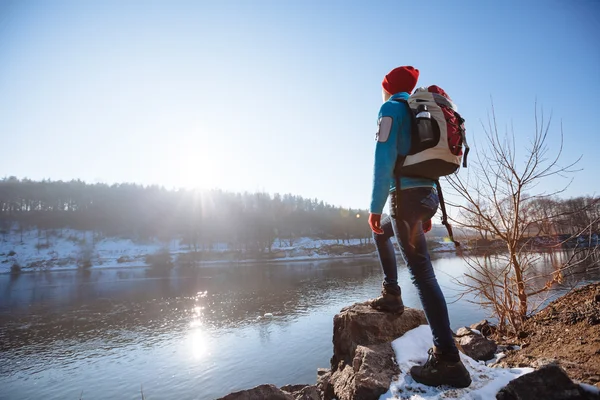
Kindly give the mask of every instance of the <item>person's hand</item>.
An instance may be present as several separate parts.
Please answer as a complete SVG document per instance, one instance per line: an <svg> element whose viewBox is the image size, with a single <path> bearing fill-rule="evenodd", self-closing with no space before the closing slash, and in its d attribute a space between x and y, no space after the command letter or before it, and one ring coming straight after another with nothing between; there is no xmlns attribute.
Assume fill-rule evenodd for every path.
<svg viewBox="0 0 600 400"><path fill-rule="evenodd" d="M369 216L369 224L372 231L377 234L383 234L384 232L381 227L381 214L375 214L371 213Z"/></svg>
<svg viewBox="0 0 600 400"><path fill-rule="evenodd" d="M432 228L432 223L431 219L428 220L423 222L422 225L424 233L425 233L429 232Z"/></svg>

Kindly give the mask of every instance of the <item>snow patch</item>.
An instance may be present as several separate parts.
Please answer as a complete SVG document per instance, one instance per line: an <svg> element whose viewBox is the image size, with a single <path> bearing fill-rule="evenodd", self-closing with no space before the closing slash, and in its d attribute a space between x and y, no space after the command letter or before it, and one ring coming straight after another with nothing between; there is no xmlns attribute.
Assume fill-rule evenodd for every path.
<svg viewBox="0 0 600 400"><path fill-rule="evenodd" d="M388 392L382 395L379 400L403 398L413 400L463 399L472 400L480 400L493 399L498 391L505 386L512 380L522 375L533 371L533 368L515 368L507 369L487 367L483 362L476 361L461 353L461 359L471 374L472 384L468 388L458 389L447 386L431 387L417 383L408 373L411 367L415 365L422 365L427 359L427 351L432 345L432 335L428 325L421 325L392 342L392 346L395 352L398 365L402 372L396 381L393 381Z"/></svg>

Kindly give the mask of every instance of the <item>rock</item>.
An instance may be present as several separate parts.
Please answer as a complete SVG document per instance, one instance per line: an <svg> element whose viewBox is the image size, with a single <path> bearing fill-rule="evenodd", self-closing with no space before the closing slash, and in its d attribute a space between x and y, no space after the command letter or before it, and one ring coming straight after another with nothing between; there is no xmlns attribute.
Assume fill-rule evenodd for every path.
<svg viewBox="0 0 600 400"><path fill-rule="evenodd" d="M331 378L332 374L331 370L327 369L319 368L317 374L317 386L319 393L324 400L332 400L335 396L332 383L331 382Z"/></svg>
<svg viewBox="0 0 600 400"><path fill-rule="evenodd" d="M294 399L297 400L321 400L321 396L316 386L312 385L308 385L301 390L293 393Z"/></svg>
<svg viewBox="0 0 600 400"><path fill-rule="evenodd" d="M464 327L462 327L458 329L456 333L456 337L462 337L474 334L470 328Z"/></svg>
<svg viewBox="0 0 600 400"><path fill-rule="evenodd" d="M496 400L526 400L533 399L556 400L590 400L597 397L591 393L587 392L578 385L573 382L561 368L555 365L547 365L535 371L515 379L497 393Z"/></svg>
<svg viewBox="0 0 600 400"><path fill-rule="evenodd" d="M457 332L457 336L456 340L457 346L464 354L476 360L486 361L494 358L495 353L497 350L497 344L493 341L486 338L482 335L476 333L467 328L460 328Z"/></svg>
<svg viewBox="0 0 600 400"><path fill-rule="evenodd" d="M377 399L388 390L393 379L400 371L394 360L395 356L391 343L385 343L383 344L368 346L357 346L355 353L355 357L351 365L344 365L343 369L333 373L332 378L334 392L337 399L342 400L362 400Z"/></svg>
<svg viewBox="0 0 600 400"><path fill-rule="evenodd" d="M312 385L302 384L304 385L286 385L281 387L281 390L288 393L292 395L295 400L322 400L318 390L316 386Z"/></svg>
<svg viewBox="0 0 600 400"><path fill-rule="evenodd" d="M296 400L292 394L285 392L273 385L261 385L254 388L233 393L229 394L228 395L216 400L262 400L266 399L275 400Z"/></svg>
<svg viewBox="0 0 600 400"><path fill-rule="evenodd" d="M542 357L537 359L536 359L531 362L530 366L536 369L551 365L559 365L559 361L553 358L548 358Z"/></svg>
<svg viewBox="0 0 600 400"><path fill-rule="evenodd" d="M395 355L390 343L410 330L427 323L424 313L420 310L408 308L401 315L381 312L373 309L366 303L358 303L343 309L334 318L334 332L333 337L334 353L331 359L331 372L320 372L317 385L324 399L329 400L334 397L340 400L347 400L376 399L388 390L394 376L400 372L394 360Z"/></svg>
<svg viewBox="0 0 600 400"><path fill-rule="evenodd" d="M281 387L280 389L286 392L293 394L293 393L301 390L310 385L306 384L298 384L296 385L286 385Z"/></svg>
<svg viewBox="0 0 600 400"><path fill-rule="evenodd" d="M473 324L469 327L472 329L478 330L482 335L486 337L491 335L495 333L496 331L496 326L492 324L489 323L489 321L485 319L475 324Z"/></svg>
<svg viewBox="0 0 600 400"><path fill-rule="evenodd" d="M13 250L12 250L6 255L9 257L15 256L16 254L17 253Z"/></svg>
<svg viewBox="0 0 600 400"><path fill-rule="evenodd" d="M402 314L385 313L373 309L365 302L343 308L334 318L334 330L333 337L334 353L331 359L332 370L335 370L340 362L351 365L354 358L354 351L358 345L367 346L391 342L410 330L427 323L425 316L423 311L410 308L406 308Z"/></svg>

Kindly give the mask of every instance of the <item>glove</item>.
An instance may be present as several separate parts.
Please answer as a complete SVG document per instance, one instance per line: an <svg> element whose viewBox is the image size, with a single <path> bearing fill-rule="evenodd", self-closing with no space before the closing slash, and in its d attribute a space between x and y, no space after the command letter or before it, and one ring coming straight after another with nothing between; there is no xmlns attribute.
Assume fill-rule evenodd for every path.
<svg viewBox="0 0 600 400"><path fill-rule="evenodd" d="M375 214L371 213L369 216L369 224L372 231L377 234L383 234L384 232L381 228L381 214Z"/></svg>
<svg viewBox="0 0 600 400"><path fill-rule="evenodd" d="M424 232L425 233L429 232L432 228L432 222L430 218L429 220L425 221L422 223L422 227Z"/></svg>

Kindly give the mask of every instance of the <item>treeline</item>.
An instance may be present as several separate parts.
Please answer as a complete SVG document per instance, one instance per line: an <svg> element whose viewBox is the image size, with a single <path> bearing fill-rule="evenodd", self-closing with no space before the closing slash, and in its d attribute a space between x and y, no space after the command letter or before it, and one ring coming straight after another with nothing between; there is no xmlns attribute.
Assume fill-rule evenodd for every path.
<svg viewBox="0 0 600 400"><path fill-rule="evenodd" d="M581 196L576 198L562 199L554 197L546 198L535 198L531 200L526 200L525 205L525 217L532 221L532 230L539 235L544 235L567 234L572 235L596 233L600 232L600 198L591 196Z"/></svg>
<svg viewBox="0 0 600 400"><path fill-rule="evenodd" d="M530 197L522 199L520 207L518 223L523 227L526 237L551 236L572 236L596 234L600 233L600 198L592 196L580 196L575 198L563 199L556 197ZM502 227L509 226L516 222L507 217L513 213L511 198L498 202L498 207L493 207L482 202L478 206L481 212L462 212L464 225L484 240L493 239L495 236L488 227L488 222L493 221L496 225Z"/></svg>
<svg viewBox="0 0 600 400"><path fill-rule="evenodd" d="M307 199L300 196L259 193L233 193L222 191L169 190L158 186L145 186L134 184L88 184L82 181L35 181L11 177L0 180L0 231L6 235L11 228L25 231L29 229L52 230L67 228L86 231L93 231L104 236L117 236L141 240L153 238L167 240L179 238L196 250L210 250L215 243L228 243L231 249L247 251L270 251L275 239L283 241L285 245L293 246L296 239L308 236L313 238L346 240L355 239L366 239L371 236L367 221L368 214L366 210L348 209L333 206L316 199Z"/></svg>

